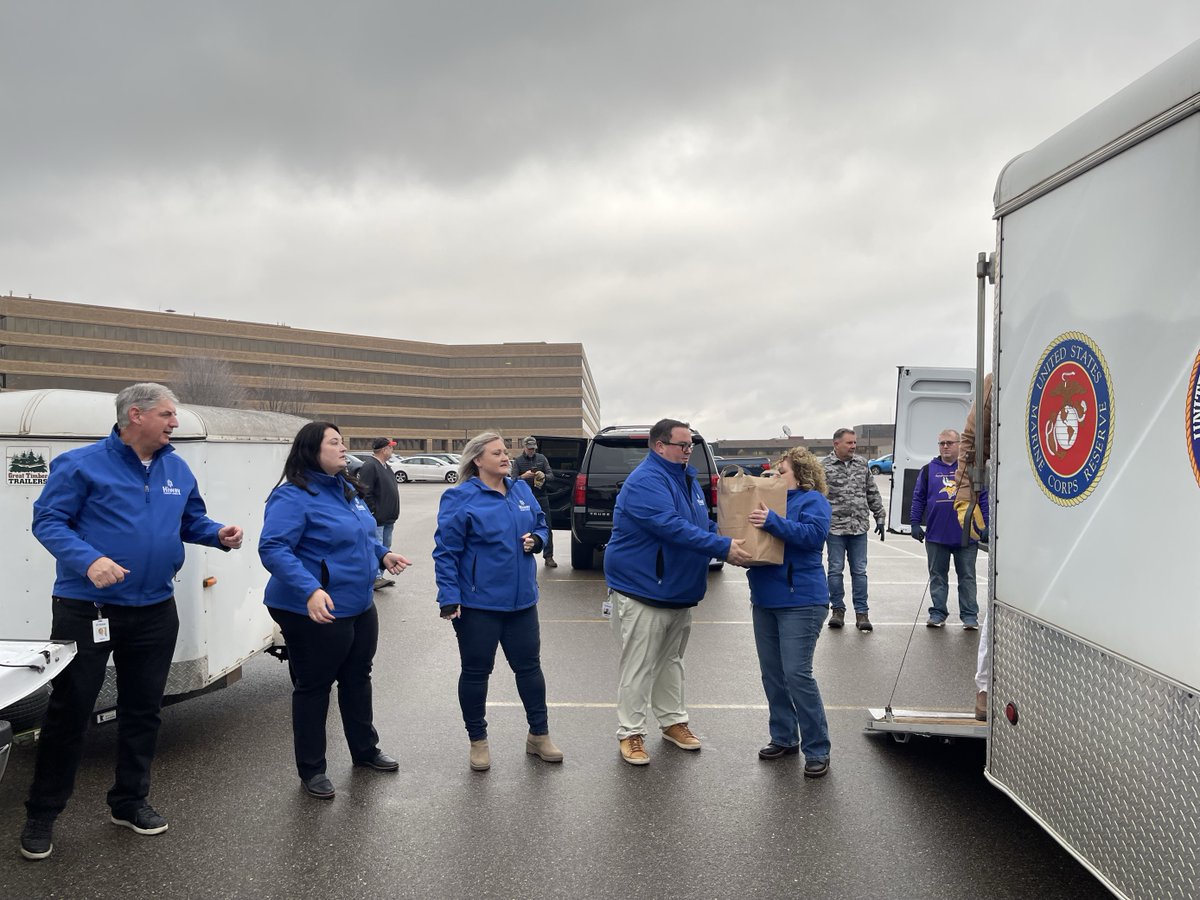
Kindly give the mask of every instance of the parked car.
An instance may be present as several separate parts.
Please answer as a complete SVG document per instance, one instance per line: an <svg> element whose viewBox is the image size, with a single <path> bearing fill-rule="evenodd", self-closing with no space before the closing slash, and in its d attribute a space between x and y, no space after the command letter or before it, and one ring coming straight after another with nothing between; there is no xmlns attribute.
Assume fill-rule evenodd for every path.
<svg viewBox="0 0 1200 900"><path fill-rule="evenodd" d="M611 426L603 429L591 438L581 438L534 435L539 443L539 449L550 461L553 477L547 481L553 528L571 530L571 562L574 569L588 570L597 566L598 556L611 537L613 510L617 494L627 477L648 453L649 426ZM703 437L693 430L694 449L690 461L703 488L710 517L716 521L718 472L711 450ZM724 561L714 560L713 567L720 567Z"/></svg>
<svg viewBox="0 0 1200 900"><path fill-rule="evenodd" d="M420 455L396 460L394 465L397 481L403 483L414 481L434 481L450 483L455 483L458 479L458 469L457 464L452 464L446 460L433 455Z"/></svg>
<svg viewBox="0 0 1200 900"><path fill-rule="evenodd" d="M430 453L425 455L443 459L455 466L459 465L461 461L461 454L437 452L438 453Z"/></svg>
<svg viewBox="0 0 1200 900"><path fill-rule="evenodd" d="M728 466L739 466L746 474L757 476L771 469L771 460L765 456L725 457L714 457L718 473L723 472Z"/></svg>
<svg viewBox="0 0 1200 900"><path fill-rule="evenodd" d="M893 467L893 454L888 454L876 459L868 460L868 466L870 471L873 475L886 474L891 474Z"/></svg>

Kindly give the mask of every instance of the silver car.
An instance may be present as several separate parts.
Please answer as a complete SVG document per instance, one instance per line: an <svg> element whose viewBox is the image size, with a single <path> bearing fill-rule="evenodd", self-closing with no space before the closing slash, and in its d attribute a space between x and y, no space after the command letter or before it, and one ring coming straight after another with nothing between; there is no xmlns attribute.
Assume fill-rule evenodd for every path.
<svg viewBox="0 0 1200 900"><path fill-rule="evenodd" d="M398 460L394 466L397 481L401 483L412 481L434 481L450 483L455 483L458 479L457 466L441 458L425 455L408 457Z"/></svg>

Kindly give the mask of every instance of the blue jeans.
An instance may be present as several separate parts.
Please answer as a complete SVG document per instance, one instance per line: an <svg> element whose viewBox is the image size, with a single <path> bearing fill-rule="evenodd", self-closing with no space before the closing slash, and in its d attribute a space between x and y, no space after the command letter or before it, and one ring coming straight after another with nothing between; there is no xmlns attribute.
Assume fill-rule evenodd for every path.
<svg viewBox="0 0 1200 900"><path fill-rule="evenodd" d="M782 747L800 746L806 760L828 760L831 744L822 699L812 670L815 647L827 614L827 606L813 606L784 608L752 607L753 627L763 685L769 705L769 732L771 742Z"/></svg>
<svg viewBox="0 0 1200 900"><path fill-rule="evenodd" d="M489 677L493 669L497 647L502 647L507 660L516 677L517 690L525 709L530 732L536 734L548 734L548 717L544 676L540 666L540 629L536 605L512 613L462 607L460 618L451 620L458 639L461 663L458 691L461 710L469 739L473 741L487 738L486 703Z"/></svg>
<svg viewBox="0 0 1200 900"><path fill-rule="evenodd" d="M948 616L948 575L950 559L953 558L958 584L958 601L960 618L964 624L978 624L976 569L978 545L973 543L965 547L931 542L927 540L925 544L928 562L930 593L932 605L929 609L930 619L944 621Z"/></svg>
<svg viewBox="0 0 1200 900"><path fill-rule="evenodd" d="M845 609L844 594L843 571L846 557L849 557L852 586L852 601L856 613L868 614L867 543L868 536L866 532L856 535L827 535L826 542L828 561L828 582L830 598L830 604L833 609Z"/></svg>
<svg viewBox="0 0 1200 900"><path fill-rule="evenodd" d="M394 526L394 522L386 525L376 525L376 537L379 542L391 551ZM383 568L381 563L380 570L382 572Z"/></svg>

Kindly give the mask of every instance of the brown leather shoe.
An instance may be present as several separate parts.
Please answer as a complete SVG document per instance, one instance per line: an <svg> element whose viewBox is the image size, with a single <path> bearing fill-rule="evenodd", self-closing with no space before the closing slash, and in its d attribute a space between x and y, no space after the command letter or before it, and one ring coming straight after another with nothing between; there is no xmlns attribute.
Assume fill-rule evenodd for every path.
<svg viewBox="0 0 1200 900"><path fill-rule="evenodd" d="M548 734L535 735L529 732L526 743L526 753L538 756L542 760L548 762L562 762L565 754L553 743Z"/></svg>
<svg viewBox="0 0 1200 900"><path fill-rule="evenodd" d="M475 771L487 771L490 767L490 752L487 738L470 742L469 763L471 769Z"/></svg>
<svg viewBox="0 0 1200 900"><path fill-rule="evenodd" d="M701 741L689 728L687 723L678 723L663 729L662 735L665 740L674 744L684 750L695 751L701 749Z"/></svg>
<svg viewBox="0 0 1200 900"><path fill-rule="evenodd" d="M976 720L983 721L987 721L988 707L988 696L987 691L979 691L976 696L974 714Z"/></svg>
<svg viewBox="0 0 1200 900"><path fill-rule="evenodd" d="M621 756L627 763L637 766L647 765L651 760L644 748L644 735L637 734L621 740L619 745Z"/></svg>

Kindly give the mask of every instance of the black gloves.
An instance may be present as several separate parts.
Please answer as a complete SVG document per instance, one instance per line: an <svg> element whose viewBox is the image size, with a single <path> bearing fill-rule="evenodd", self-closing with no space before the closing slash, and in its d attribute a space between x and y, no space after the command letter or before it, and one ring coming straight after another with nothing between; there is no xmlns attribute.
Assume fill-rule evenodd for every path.
<svg viewBox="0 0 1200 900"><path fill-rule="evenodd" d="M877 521L875 529L875 533L878 534L881 541L885 541L885 526L883 521Z"/></svg>
<svg viewBox="0 0 1200 900"><path fill-rule="evenodd" d="M911 536L919 542L923 543L925 539L925 535L923 527L919 524L914 523L911 527Z"/></svg>
<svg viewBox="0 0 1200 900"><path fill-rule="evenodd" d="M459 604L449 604L440 607L440 616L445 619L449 619L459 610L460 606Z"/></svg>

